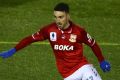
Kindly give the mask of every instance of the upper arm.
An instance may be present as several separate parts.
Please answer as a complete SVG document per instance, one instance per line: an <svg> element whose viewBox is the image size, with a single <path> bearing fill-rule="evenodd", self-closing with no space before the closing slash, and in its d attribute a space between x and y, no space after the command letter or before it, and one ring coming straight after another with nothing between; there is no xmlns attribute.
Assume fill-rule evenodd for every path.
<svg viewBox="0 0 120 80"><path fill-rule="evenodd" d="M33 34L32 33L32 38L36 41L40 41L48 39L47 38L47 36L45 28L43 28L41 29Z"/></svg>
<svg viewBox="0 0 120 80"><path fill-rule="evenodd" d="M86 44L91 47L94 46L95 42L95 41L91 36L91 35L84 30L82 30L81 33L81 38L82 42Z"/></svg>

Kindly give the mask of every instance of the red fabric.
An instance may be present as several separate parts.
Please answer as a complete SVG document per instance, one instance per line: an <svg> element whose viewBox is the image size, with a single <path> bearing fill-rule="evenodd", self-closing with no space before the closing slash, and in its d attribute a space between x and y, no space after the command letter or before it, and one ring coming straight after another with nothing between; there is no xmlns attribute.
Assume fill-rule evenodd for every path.
<svg viewBox="0 0 120 80"><path fill-rule="evenodd" d="M38 31L30 36L26 37L23 39L15 46L16 50L17 51L29 45L34 42L41 41L45 40L46 38L46 34L44 30L45 30L45 26L44 28Z"/></svg>
<svg viewBox="0 0 120 80"><path fill-rule="evenodd" d="M89 33L87 33L84 29L82 30L81 31L81 36L79 36L79 38L80 40L78 41L81 41L91 47L92 50L98 59L99 63L103 61L104 59L103 55L102 54L101 50L96 41L91 37Z"/></svg>
<svg viewBox="0 0 120 80"><path fill-rule="evenodd" d="M29 36L27 37L22 40L15 46L16 50L17 51L21 49L34 42L35 42L31 36Z"/></svg>
<svg viewBox="0 0 120 80"><path fill-rule="evenodd" d="M47 39L48 39L54 52L55 57L56 59L56 63L58 70L60 73L64 78L67 77L77 70L77 69L86 64L88 64L88 62L83 54L83 43L84 43L91 47L94 53L97 57L100 63L103 59L104 61L104 57L102 55L101 51L99 47L93 38L83 29L79 26L76 25L71 22L70 21L70 25L69 28L63 31L64 30L59 29L55 23L53 23L41 29L41 30L30 36L25 38L18 43L15 48L17 49L17 51L23 48L32 43L37 41L41 41Z"/></svg>
<svg viewBox="0 0 120 80"><path fill-rule="evenodd" d="M94 45L95 46L90 47L92 48L92 50L98 59L99 63L101 63L104 59L104 58L100 49L100 48L96 42Z"/></svg>

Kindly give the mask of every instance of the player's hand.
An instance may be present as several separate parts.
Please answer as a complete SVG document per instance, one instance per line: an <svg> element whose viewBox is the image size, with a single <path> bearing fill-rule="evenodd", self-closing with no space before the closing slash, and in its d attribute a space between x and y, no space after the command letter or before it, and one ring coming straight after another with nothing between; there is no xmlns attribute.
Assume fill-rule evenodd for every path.
<svg viewBox="0 0 120 80"><path fill-rule="evenodd" d="M13 48L11 49L8 51L7 51L0 53L0 57L5 58L11 57L16 51L16 50L17 49Z"/></svg>
<svg viewBox="0 0 120 80"><path fill-rule="evenodd" d="M110 71L111 68L110 63L104 60L104 62L103 60L100 64L100 66L103 71L103 72L107 72Z"/></svg>

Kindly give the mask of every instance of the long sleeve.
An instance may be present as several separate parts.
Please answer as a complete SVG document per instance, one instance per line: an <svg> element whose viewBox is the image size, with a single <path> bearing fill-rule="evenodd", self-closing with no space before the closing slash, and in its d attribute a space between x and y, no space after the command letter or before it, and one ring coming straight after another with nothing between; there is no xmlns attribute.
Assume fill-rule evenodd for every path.
<svg viewBox="0 0 120 80"><path fill-rule="evenodd" d="M29 45L34 42L35 42L35 41L32 36L29 36L23 39L15 46L16 50L17 51Z"/></svg>
<svg viewBox="0 0 120 80"><path fill-rule="evenodd" d="M35 33L30 36L24 38L15 46L16 50L17 51L29 45L34 42L41 41L47 39L46 37L45 30L44 28Z"/></svg>
<svg viewBox="0 0 120 80"><path fill-rule="evenodd" d="M99 63L103 61L104 59L103 54L102 56L102 52L96 41L84 30L81 32L82 40L82 42L86 44L91 47L92 50L95 55L98 59Z"/></svg>
<svg viewBox="0 0 120 80"><path fill-rule="evenodd" d="M102 54L101 50L97 43L95 42L96 43L92 46L91 47L92 50L97 57L99 62L101 62L105 59L104 58Z"/></svg>

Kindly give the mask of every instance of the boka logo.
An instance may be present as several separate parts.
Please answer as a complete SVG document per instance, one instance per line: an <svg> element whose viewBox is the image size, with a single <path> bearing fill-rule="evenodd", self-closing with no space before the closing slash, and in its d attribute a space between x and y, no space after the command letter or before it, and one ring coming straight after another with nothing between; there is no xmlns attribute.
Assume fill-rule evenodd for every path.
<svg viewBox="0 0 120 80"><path fill-rule="evenodd" d="M57 36L56 32L50 32L50 40L52 41L56 41L57 40Z"/></svg>
<svg viewBox="0 0 120 80"><path fill-rule="evenodd" d="M74 46L66 45L54 45L54 49L56 50L65 51L73 51L74 50Z"/></svg>

